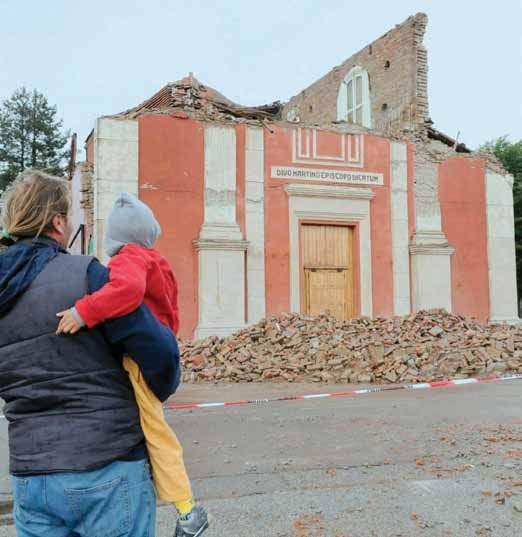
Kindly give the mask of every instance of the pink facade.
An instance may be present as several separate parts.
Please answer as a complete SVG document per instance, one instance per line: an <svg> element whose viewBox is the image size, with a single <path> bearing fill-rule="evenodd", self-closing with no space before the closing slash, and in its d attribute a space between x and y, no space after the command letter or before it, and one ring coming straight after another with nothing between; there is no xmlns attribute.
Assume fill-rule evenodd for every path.
<svg viewBox="0 0 522 537"><path fill-rule="evenodd" d="M427 52L422 42L428 18L421 13L411 17L364 48L285 103L251 107L240 106L213 89L200 83L193 75L165 86L149 99L124 113L99 118L86 144L88 166L74 176L75 222L85 222L96 253L101 256L105 223L115 194L121 190L135 193L153 208L164 230L158 246L178 275L180 286L181 334L185 338L227 334L267 316L288 312L316 314L326 310L339 317L406 315L422 309L440 308L485 320L515 322L517 315L512 179L497 162L474 152L434 128L428 110ZM91 198L84 197L90 182ZM92 182L84 172L92 169Z"/></svg>
<svg viewBox="0 0 522 537"><path fill-rule="evenodd" d="M163 230L158 246L180 278L181 337L227 332L268 316L290 311L306 312L310 300L325 300L325 309L330 309L328 277L321 288L305 289L306 271L303 259L303 247L303 226L348 228L353 237L350 247L350 306L354 315L389 316L414 311L415 266L411 245L418 225L414 174L415 146L374 135L274 124L269 129L247 124L227 125L205 122L178 115L149 114L132 121L136 124L137 177L136 192L156 213ZM484 320L491 318L487 215L486 166L482 160L459 157L438 164L441 228L450 249L447 288L434 290L441 296L441 304L425 303L425 307L443 307ZM445 292L450 298L449 308L443 301ZM227 295L232 286L235 299ZM109 119L117 127L121 120ZM319 298L304 297L308 292Z"/></svg>

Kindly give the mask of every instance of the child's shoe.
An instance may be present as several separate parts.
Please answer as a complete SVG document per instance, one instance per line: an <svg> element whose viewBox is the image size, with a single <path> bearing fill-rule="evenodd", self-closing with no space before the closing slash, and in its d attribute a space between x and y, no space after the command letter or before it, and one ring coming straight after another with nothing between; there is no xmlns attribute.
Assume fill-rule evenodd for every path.
<svg viewBox="0 0 522 537"><path fill-rule="evenodd" d="M201 506L195 506L190 512L185 515L180 516L177 522L175 534L175 537L198 537L202 535L205 530L209 527L208 515L205 509Z"/></svg>

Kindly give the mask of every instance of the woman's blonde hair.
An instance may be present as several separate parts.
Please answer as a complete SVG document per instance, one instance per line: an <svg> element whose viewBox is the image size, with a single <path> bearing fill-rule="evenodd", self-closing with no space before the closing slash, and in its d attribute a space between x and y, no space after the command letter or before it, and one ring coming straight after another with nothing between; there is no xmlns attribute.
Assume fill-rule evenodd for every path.
<svg viewBox="0 0 522 537"><path fill-rule="evenodd" d="M1 213L0 224L3 229L3 234L9 238L35 238L52 229L52 222L56 215L68 215L71 206L68 181L50 175L38 170L29 169L21 173L15 180L5 193L3 197L3 205Z"/></svg>

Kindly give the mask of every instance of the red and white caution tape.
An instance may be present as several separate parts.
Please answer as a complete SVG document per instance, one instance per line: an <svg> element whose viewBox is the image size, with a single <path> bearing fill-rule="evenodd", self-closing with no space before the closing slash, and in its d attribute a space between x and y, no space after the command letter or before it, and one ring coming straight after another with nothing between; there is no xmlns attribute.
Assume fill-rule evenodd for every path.
<svg viewBox="0 0 522 537"><path fill-rule="evenodd" d="M242 400L222 402L197 403L189 404L166 404L165 408L171 410L182 410L251 405L287 401L298 401L334 397L356 396L382 392L402 390L417 390L482 383L488 383L512 380L522 380L522 374L513 374L484 378L469 378L404 385L382 386L361 389L327 393L290 396L252 400Z"/></svg>
<svg viewBox="0 0 522 537"><path fill-rule="evenodd" d="M168 404L163 407L169 410L182 410L251 405L287 401L298 401L334 397L356 396L382 392L404 390L417 390L482 383L488 383L513 380L522 380L522 374L512 374L485 378L469 378L404 385L382 386L361 389L327 393L301 395L252 400L243 400L223 402L217 402L186 404ZM0 414L0 420L6 417Z"/></svg>

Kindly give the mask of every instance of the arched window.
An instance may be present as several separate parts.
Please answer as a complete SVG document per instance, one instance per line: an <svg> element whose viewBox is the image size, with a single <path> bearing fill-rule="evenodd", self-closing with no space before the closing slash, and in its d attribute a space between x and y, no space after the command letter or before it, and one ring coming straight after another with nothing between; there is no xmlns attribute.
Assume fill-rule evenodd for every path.
<svg viewBox="0 0 522 537"><path fill-rule="evenodd" d="M369 79L367 71L363 67L356 66L351 69L341 83L338 94L337 115L337 120L357 124L371 129L371 107L369 87Z"/></svg>

